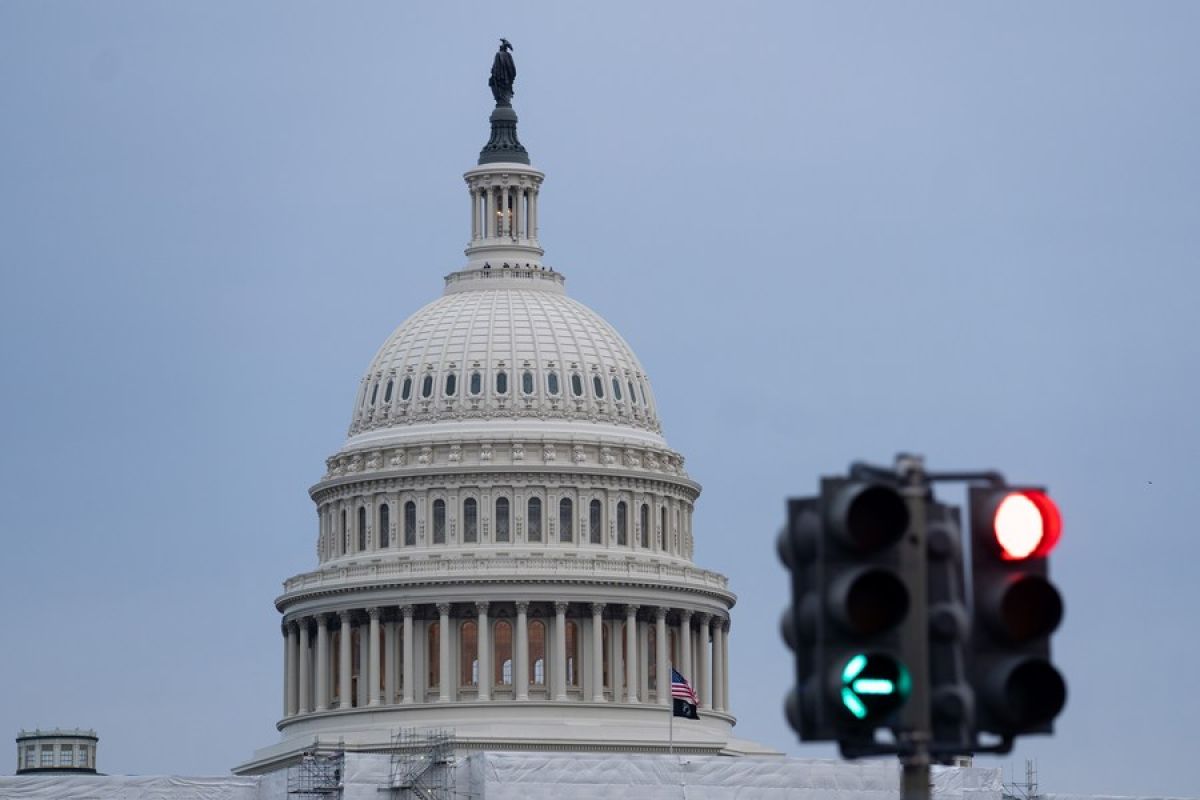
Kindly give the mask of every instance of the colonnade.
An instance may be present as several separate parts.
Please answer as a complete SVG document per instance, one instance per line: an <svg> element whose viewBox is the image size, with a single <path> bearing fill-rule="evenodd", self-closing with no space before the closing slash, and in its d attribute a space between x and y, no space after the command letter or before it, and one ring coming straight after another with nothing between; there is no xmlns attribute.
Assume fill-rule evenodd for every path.
<svg viewBox="0 0 1200 800"><path fill-rule="evenodd" d="M472 186L470 190L472 211L472 241L484 239L505 238L517 240L536 240L538 227L537 200L539 192L537 186L494 184L489 186Z"/></svg>
<svg viewBox="0 0 1200 800"><path fill-rule="evenodd" d="M677 608L596 602L534 601L477 601L368 607L290 617L284 624L284 718L317 712L424 703L545 701L668 705L671 701L669 672L673 666L694 686L703 710L728 711L728 617L720 614Z"/></svg>

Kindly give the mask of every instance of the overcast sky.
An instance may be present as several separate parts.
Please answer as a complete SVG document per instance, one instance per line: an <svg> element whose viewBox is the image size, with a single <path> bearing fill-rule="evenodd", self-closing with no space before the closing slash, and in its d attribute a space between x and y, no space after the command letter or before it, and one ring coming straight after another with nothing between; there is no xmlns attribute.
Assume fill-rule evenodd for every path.
<svg viewBox="0 0 1200 800"><path fill-rule="evenodd" d="M786 495L812 493L820 475L911 449L937 469L998 468L1016 480L1048 484L1067 523L1052 565L1068 609L1054 648L1071 693L1055 737L1023 740L1005 768L1036 758L1047 791L1197 795L1200 640L1196 482L1200 472L1200 90L1200 3L454 3L32 2L0 1L0 497L7 641L0 656L0 738L37 725L97 728L100 769L114 773L223 773L278 737L282 671L276 597L284 578L315 565L316 516L306 492L344 438L359 377L389 332L441 291L441 277L464 263L469 204L461 178L487 137L487 72L499 35L514 42L521 139L545 175L540 224L547 262L566 274L570 294L605 315L631 343L653 380L668 439L705 490L696 509L697 562L728 574L735 592L731 695L740 734L799 756L830 757L833 748L798 745L780 712L793 665L776 632L787 584L772 547Z"/></svg>

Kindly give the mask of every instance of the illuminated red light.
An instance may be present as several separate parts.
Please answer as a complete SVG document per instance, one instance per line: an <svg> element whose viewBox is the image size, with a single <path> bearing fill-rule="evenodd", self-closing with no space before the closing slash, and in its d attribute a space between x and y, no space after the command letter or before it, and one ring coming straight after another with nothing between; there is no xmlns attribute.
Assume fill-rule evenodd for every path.
<svg viewBox="0 0 1200 800"><path fill-rule="evenodd" d="M1006 560L1021 560L1049 555L1061 535L1061 517L1056 505L1044 493L1036 491L1009 492L997 505L993 521L994 534L1001 550L1001 556Z"/></svg>

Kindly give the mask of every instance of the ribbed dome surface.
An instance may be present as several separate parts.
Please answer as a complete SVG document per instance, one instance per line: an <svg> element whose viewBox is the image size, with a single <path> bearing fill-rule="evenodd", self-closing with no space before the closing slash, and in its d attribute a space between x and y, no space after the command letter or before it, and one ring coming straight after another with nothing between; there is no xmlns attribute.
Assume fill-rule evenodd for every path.
<svg viewBox="0 0 1200 800"><path fill-rule="evenodd" d="M657 432L660 428L649 382L631 348L610 324L589 308L557 291L534 288L451 288L446 295L416 312L391 335L376 355L360 387L350 434L420 422L478 418L530 418L591 420Z"/></svg>

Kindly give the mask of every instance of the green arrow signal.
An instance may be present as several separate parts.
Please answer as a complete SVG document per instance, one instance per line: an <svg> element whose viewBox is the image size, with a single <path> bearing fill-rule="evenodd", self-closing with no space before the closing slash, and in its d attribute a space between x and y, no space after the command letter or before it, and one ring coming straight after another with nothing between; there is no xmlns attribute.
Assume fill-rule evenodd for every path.
<svg viewBox="0 0 1200 800"><path fill-rule="evenodd" d="M840 699L846 710L858 720L882 717L904 704L911 691L911 681L907 669L895 658L886 654L871 654L859 653L849 659L841 673Z"/></svg>

